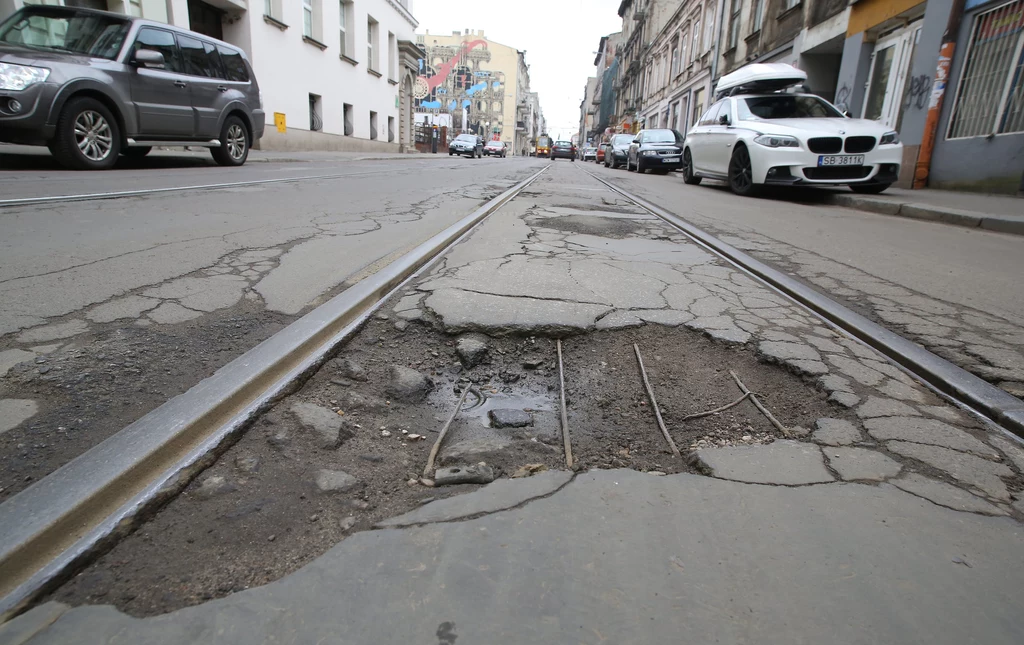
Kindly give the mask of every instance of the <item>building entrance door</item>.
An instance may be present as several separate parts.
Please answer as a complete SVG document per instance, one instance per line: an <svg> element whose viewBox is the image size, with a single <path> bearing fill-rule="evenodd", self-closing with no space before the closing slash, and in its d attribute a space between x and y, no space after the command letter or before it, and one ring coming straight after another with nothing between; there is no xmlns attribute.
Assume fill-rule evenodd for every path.
<svg viewBox="0 0 1024 645"><path fill-rule="evenodd" d="M867 87L867 98L864 104L863 118L876 120L892 129L898 129L901 114L905 84L909 74L915 48L921 34L921 22L918 22L878 40L872 55L871 66Z"/></svg>

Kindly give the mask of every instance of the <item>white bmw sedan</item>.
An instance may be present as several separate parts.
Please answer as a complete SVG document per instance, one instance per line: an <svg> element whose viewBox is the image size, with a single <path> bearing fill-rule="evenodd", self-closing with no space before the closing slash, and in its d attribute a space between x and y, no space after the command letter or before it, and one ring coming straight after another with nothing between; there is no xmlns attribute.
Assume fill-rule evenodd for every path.
<svg viewBox="0 0 1024 645"><path fill-rule="evenodd" d="M708 109L686 138L683 154L684 182L698 185L703 178L726 180L737 195L753 195L762 185L848 185L857 193L879 194L898 179L903 152L897 132L889 130L875 121L849 118L828 102L813 94L777 92L742 93L722 98Z"/></svg>

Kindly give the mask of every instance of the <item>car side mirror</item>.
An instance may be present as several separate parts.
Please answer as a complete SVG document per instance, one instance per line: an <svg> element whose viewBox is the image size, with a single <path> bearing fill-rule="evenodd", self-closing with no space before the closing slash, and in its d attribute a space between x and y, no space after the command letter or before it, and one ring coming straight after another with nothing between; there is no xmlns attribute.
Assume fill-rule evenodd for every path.
<svg viewBox="0 0 1024 645"><path fill-rule="evenodd" d="M143 67L154 69L165 69L165 60L163 54L157 51L146 49L140 49L133 55L133 62Z"/></svg>
<svg viewBox="0 0 1024 645"><path fill-rule="evenodd" d="M721 115L718 120L719 124L727 126L730 125L731 121L730 120L729 115L725 114L726 115Z"/></svg>

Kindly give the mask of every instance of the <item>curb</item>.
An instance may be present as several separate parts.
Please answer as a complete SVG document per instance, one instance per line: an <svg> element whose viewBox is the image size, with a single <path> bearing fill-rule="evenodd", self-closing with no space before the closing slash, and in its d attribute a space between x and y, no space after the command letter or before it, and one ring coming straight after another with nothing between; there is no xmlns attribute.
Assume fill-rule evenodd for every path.
<svg viewBox="0 0 1024 645"><path fill-rule="evenodd" d="M701 245L806 307L830 323L840 328L910 371L916 376L945 394L982 413L1019 437L1024 438L1024 402L954 364L930 352L919 345L862 316L784 273L777 270L690 224L678 216L591 173L584 171L614 191L637 203L650 212L683 232Z"/></svg>
<svg viewBox="0 0 1024 645"><path fill-rule="evenodd" d="M545 167L486 203L371 276L359 282L232 361L184 393L173 398L0 505L0 623L10 619L30 601L60 581L78 563L101 552L133 529L139 520L179 493L248 427L255 418L293 390L306 377L332 357L334 350L355 333L386 298L403 286L546 171Z"/></svg>
<svg viewBox="0 0 1024 645"><path fill-rule="evenodd" d="M917 203L903 202L890 199L865 197L856 195L833 194L826 197L826 203L880 214L932 221L970 228L977 228L1016 235L1024 235L1024 221L999 216L987 215L978 212Z"/></svg>

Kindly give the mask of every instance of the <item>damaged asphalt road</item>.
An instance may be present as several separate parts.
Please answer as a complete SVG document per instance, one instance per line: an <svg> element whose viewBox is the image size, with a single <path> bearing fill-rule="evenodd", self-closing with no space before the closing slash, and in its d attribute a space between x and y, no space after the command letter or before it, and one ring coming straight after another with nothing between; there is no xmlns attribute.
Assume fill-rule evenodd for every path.
<svg viewBox="0 0 1024 645"><path fill-rule="evenodd" d="M379 163L377 175L165 194L141 197L0 210L5 233L0 258L0 417L0 500L7 498L172 397L183 392L320 303L373 272L537 169L536 162L513 160L500 164L443 164L423 173L425 161Z"/></svg>
<svg viewBox="0 0 1024 645"><path fill-rule="evenodd" d="M28 643L105 642L111 637L157 643L205 642L215 630L221 642L344 638L357 642L429 642L440 630L472 642L630 641L638 632L666 642L685 632L695 642L1017 642L1024 629L1015 592L1021 573L1024 450L995 427L944 400L874 352L702 249L568 164L557 164L383 307L335 359L279 404L158 515L50 596L50 601L0 629L0 638L35 633ZM422 472L432 443L463 390L473 387L439 454L439 466L488 474L478 483L443 486ZM569 432L578 465L565 470L557 409L559 382L554 336L562 339ZM632 352L639 346L662 414L684 457L674 458L659 431ZM689 416L734 402L741 394L729 371L735 372L783 426L777 429L749 400L697 420Z"/></svg>

